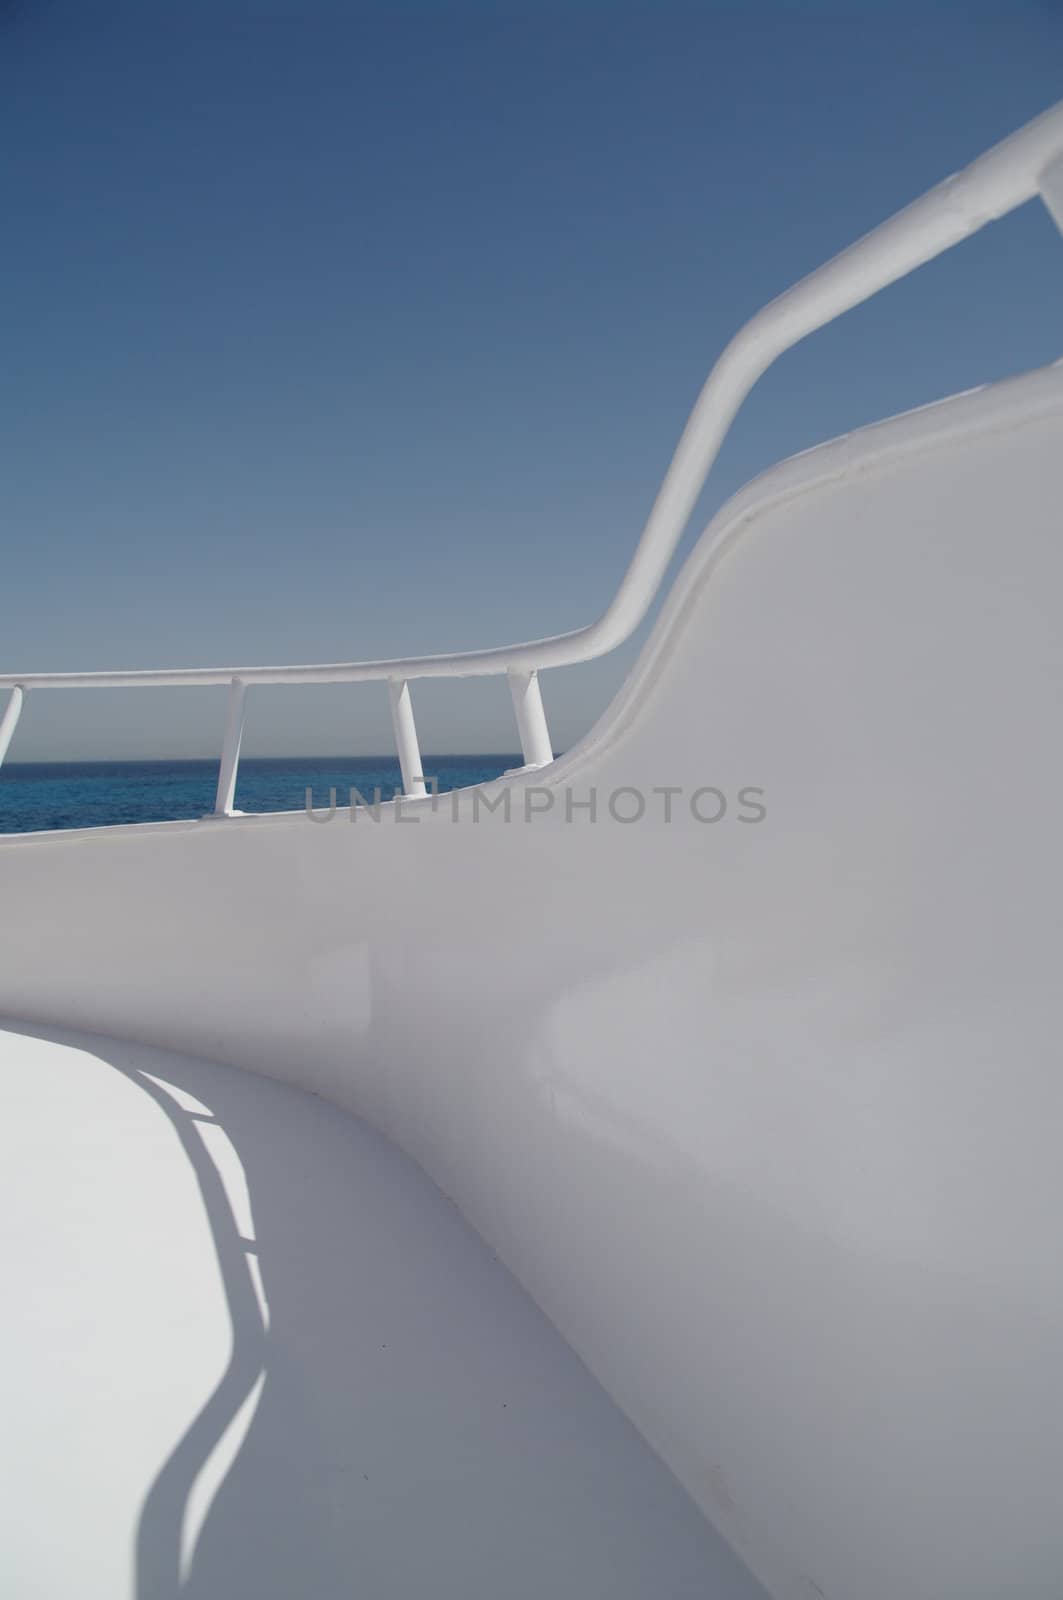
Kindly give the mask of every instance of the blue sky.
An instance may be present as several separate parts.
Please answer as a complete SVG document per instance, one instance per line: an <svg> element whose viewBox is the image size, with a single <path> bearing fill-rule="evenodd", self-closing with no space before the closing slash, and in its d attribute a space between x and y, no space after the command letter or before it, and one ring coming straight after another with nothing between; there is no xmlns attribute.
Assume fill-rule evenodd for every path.
<svg viewBox="0 0 1063 1600"><path fill-rule="evenodd" d="M115 6L27 0L0 7L3 257L2 671L346 659L495 645L585 624L604 608L628 560L683 420L716 353L758 305L1063 93L1063 7L844 7L582 4L143 3ZM1063 242L1033 204L805 342L760 382L729 438L683 549L730 492L775 460L868 421L1063 354ZM213 755L221 738L224 690L31 695L11 759ZM245 749L260 754L389 750L385 689L371 686L253 692ZM414 686L425 751L514 749L506 684L498 680ZM569 745L604 707L639 641L611 659L543 678L556 746Z"/></svg>

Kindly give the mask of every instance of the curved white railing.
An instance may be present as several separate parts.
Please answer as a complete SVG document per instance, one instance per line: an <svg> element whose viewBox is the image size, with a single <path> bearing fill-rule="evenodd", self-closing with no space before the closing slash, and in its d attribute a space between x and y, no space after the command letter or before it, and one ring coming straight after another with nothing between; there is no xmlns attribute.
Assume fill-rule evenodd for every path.
<svg viewBox="0 0 1063 1600"><path fill-rule="evenodd" d="M538 768L553 758L537 676L539 670L586 661L614 649L630 635L645 615L659 587L729 427L751 387L777 357L812 332L1039 193L1063 231L1063 101L942 182L762 308L729 343L713 367L685 427L628 568L610 605L596 622L567 634L482 651L362 662L307 665L0 675L0 687L13 690L0 726L0 762L6 754L27 689L230 685L230 698L214 815L232 816L247 686L258 684L387 681L405 794L425 794L408 681L419 677L509 676L525 764Z"/></svg>

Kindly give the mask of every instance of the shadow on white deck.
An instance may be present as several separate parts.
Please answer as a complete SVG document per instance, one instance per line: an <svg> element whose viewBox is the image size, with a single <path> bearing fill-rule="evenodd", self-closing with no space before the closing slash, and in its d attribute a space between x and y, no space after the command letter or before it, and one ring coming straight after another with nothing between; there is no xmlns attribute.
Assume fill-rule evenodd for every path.
<svg viewBox="0 0 1063 1600"><path fill-rule="evenodd" d="M6 1347L4 1591L18 1597L159 1600L182 1594L219 1600L346 1597L699 1596L738 1600L761 1594L653 1454L507 1272L418 1169L362 1123L305 1093L231 1069L107 1039L12 1029L0 1034L8 1317Z"/></svg>

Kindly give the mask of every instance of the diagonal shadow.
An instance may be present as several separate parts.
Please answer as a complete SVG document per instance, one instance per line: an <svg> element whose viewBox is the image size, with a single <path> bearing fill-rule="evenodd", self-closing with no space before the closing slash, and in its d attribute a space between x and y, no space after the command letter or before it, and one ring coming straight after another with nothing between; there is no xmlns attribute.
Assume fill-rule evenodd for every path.
<svg viewBox="0 0 1063 1600"><path fill-rule="evenodd" d="M18 1029L84 1050L135 1084L167 1118L199 1187L218 1262L232 1329L232 1350L220 1380L171 1451L144 1495L135 1542L135 1600L352 1600L406 1600L425 1593L443 1600L537 1600L551 1593L629 1600L663 1592L677 1600L762 1600L763 1592L520 1287L423 1173L369 1127L314 1096L249 1073L124 1042L28 1027ZM189 1550L190 1509L242 1412L258 1402ZM255 1245L203 1136L225 1135L244 1171L253 1218ZM160 1383L181 1350L160 1346L155 1356ZM265 1317L255 1280L259 1275L269 1310Z"/></svg>
<svg viewBox="0 0 1063 1600"><path fill-rule="evenodd" d="M197 1183L206 1211L232 1328L231 1353L219 1382L159 1470L145 1497L138 1525L135 1553L135 1593L138 1600L163 1600L180 1592L182 1575L182 1534L194 1484L267 1368L268 1332L247 1259L252 1245L241 1236L221 1175L198 1131L203 1124L218 1125L213 1115L188 1111L148 1073L111 1055L109 1063L150 1097L171 1122Z"/></svg>

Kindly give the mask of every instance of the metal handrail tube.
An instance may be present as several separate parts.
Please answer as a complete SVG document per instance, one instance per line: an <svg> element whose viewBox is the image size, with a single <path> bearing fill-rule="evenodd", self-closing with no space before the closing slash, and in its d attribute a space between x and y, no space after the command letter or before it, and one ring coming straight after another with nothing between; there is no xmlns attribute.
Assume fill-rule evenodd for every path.
<svg viewBox="0 0 1063 1600"><path fill-rule="evenodd" d="M1063 228L1063 101L922 196L763 307L727 345L713 367L683 431L629 565L609 606L595 623L566 634L488 650L398 659L310 665L45 673L0 674L0 687L13 691L0 723L0 763L18 720L26 688L181 687L230 685L230 702L219 773L214 816L232 816L247 687L254 684L349 683L386 679L405 795L418 798L426 793L408 682L415 678L508 675L527 770L552 761L552 750L537 675L541 669L580 663L613 650L629 636L648 613L734 417L754 384L778 356L849 309L1040 193L1056 224Z"/></svg>
<svg viewBox="0 0 1063 1600"><path fill-rule="evenodd" d="M1053 162L1063 156L1063 101L942 182L763 307L728 344L714 366L688 420L628 568L608 608L596 622L569 633L494 649L397 659L310 665L0 674L0 688L185 687L231 684L328 683L494 675L509 672L528 672L582 662L615 649L638 626L654 598L734 416L755 382L779 355L825 324L1038 194Z"/></svg>

